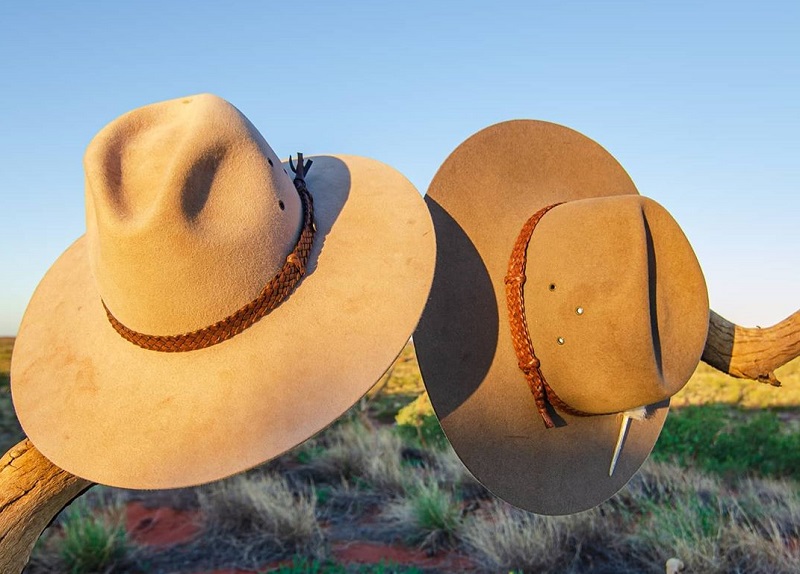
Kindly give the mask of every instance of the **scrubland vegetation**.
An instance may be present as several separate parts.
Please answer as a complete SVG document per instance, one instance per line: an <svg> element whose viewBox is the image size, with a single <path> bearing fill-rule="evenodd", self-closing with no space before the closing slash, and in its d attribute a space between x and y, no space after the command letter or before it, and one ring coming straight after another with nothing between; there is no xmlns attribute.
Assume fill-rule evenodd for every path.
<svg viewBox="0 0 800 574"><path fill-rule="evenodd" d="M359 404L324 432L277 459L241 475L192 489L154 493L162 504L172 496L182 506L198 510L202 533L188 543L167 548L138 547L123 527L125 501L146 496L139 492L94 487L64 511L38 542L28 572L202 572L234 567L256 571L293 572L346 573L412 573L465 570L494 573L561 572L664 572L664 563L675 556L685 563L687 572L721 573L725 572L786 573L800 571L800 361L795 361L778 372L783 389L728 378L701 364L693 380L673 401L673 408L653 455L620 493L593 510L568 517L546 517L525 513L495 498L467 473L444 438L422 388L411 345L384 378ZM343 539L418 548L427 556L463 556L460 568L387 562L369 565L340 562L336 549ZM19 436L7 397L2 397L1 426L5 449ZM7 353L0 347L0 372L7 372Z"/></svg>

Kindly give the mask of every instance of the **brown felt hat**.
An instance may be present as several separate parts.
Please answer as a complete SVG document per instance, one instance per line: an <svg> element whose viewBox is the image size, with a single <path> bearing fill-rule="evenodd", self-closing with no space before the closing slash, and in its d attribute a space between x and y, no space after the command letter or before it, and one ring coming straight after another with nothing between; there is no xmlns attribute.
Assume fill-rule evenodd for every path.
<svg viewBox="0 0 800 574"><path fill-rule="evenodd" d="M592 140L568 128L546 122L521 120L492 125L469 138L446 159L431 183L426 199L436 228L437 260L430 298L414 336L421 371L436 414L455 451L474 476L498 496L523 509L544 514L566 514L588 509L613 495L631 478L651 451L663 425L671 396L685 385L700 360L706 339L709 309L705 282L694 252L676 222L662 206L639 195L628 175L609 153Z"/></svg>
<svg viewBox="0 0 800 574"><path fill-rule="evenodd" d="M339 417L373 385L402 349L416 325L429 291L435 260L435 240L429 213L419 193L405 177L385 164L358 156L319 156L296 164L296 178L242 113L214 95L199 95L141 107L116 119L98 133L85 152L87 231L51 267L34 293L18 333L11 368L12 398L23 428L36 447L56 465L95 482L129 488L180 487L212 481L259 464L304 441Z"/></svg>

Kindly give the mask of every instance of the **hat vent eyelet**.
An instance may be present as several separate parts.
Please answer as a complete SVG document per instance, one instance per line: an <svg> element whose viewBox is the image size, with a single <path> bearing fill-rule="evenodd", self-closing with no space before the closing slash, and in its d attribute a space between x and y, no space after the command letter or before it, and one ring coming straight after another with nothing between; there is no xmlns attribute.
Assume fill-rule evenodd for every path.
<svg viewBox="0 0 800 574"><path fill-rule="evenodd" d="M551 291L555 291L556 287L557 286L553 283L552 282L549 286L549 290Z"/></svg>
<svg viewBox="0 0 800 574"><path fill-rule="evenodd" d="M274 167L274 165L271 159L269 158L267 158L267 160L270 166L273 167Z"/></svg>
<svg viewBox="0 0 800 574"><path fill-rule="evenodd" d="M560 345L564 345L565 341L563 337L558 337L557 339L557 343Z"/></svg>
<svg viewBox="0 0 800 574"><path fill-rule="evenodd" d="M580 316L581 314L582 316L584 312L584 308L580 306L578 306L575 310L576 314Z"/></svg>
<svg viewBox="0 0 800 574"><path fill-rule="evenodd" d="M283 211L284 209L285 211L285 205L283 201L281 200L279 200L278 204L280 209Z"/></svg>

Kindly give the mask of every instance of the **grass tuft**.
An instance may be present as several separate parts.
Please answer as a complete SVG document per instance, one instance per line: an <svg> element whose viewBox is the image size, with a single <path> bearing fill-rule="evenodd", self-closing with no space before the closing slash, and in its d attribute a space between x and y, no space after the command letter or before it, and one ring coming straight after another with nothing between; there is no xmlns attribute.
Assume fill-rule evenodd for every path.
<svg viewBox="0 0 800 574"><path fill-rule="evenodd" d="M246 555L248 547L265 545L279 550L281 554L302 553L311 557L321 555L323 548L323 537L315 514L316 498L313 492L309 494L296 493L283 478L270 475L251 476L239 475L198 490L198 501L207 521L206 525L212 536L229 544L239 546Z"/></svg>
<svg viewBox="0 0 800 574"><path fill-rule="evenodd" d="M402 452L404 447L402 439L393 432L391 428L381 427L374 428L366 426L357 419L331 429L324 438L324 448L307 463L315 469L318 478L331 483L340 483L342 479L358 487L368 488L391 494L403 492L411 474L407 465L403 464Z"/></svg>
<svg viewBox="0 0 800 574"><path fill-rule="evenodd" d="M94 513L79 501L69 508L63 526L63 537L61 555L68 572L75 574L90 572L101 572L109 569L120 561L125 555L129 547L122 513Z"/></svg>
<svg viewBox="0 0 800 574"><path fill-rule="evenodd" d="M571 516L555 517L530 514L499 501L465 523L463 531L463 538L466 545L484 564L490 571L548 572L584 572L593 561L600 559L607 560L608 548L613 545L614 536L610 521L597 509Z"/></svg>
<svg viewBox="0 0 800 574"><path fill-rule="evenodd" d="M454 546L459 539L462 526L462 516L461 505L455 500L452 492L440 486L437 482L430 480L419 480L415 485L410 486L405 497L396 499L389 504L383 514L396 525L400 532L404 533L409 541L433 552Z"/></svg>
<svg viewBox="0 0 800 574"><path fill-rule="evenodd" d="M124 506L117 500L100 509L83 497L76 500L59 515L53 526L49 527L38 542L32 554L29 570L33 572L53 572L77 574L101 573L122 570L132 562L137 549L128 538L124 523Z"/></svg>

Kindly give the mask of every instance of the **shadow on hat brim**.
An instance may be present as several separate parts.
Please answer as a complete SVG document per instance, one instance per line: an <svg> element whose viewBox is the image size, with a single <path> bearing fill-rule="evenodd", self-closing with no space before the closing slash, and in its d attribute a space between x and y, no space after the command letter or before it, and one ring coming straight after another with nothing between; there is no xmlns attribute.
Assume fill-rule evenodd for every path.
<svg viewBox="0 0 800 574"><path fill-rule="evenodd" d="M521 509L542 514L559 515L587 510L610 497L626 484L651 452L666 419L669 402L651 405L648 420L632 421L613 475L607 476L621 424L621 415L578 417L558 412L561 425L546 430L520 369L510 337L505 299L504 279L513 243L526 219L544 206L561 201L638 193L628 175L609 153L592 140L568 128L544 122L521 120L494 125L470 137L449 156L433 179L426 198L437 235L437 261L430 297L414 337L421 372L436 414L457 455L474 476L493 493Z"/></svg>
<svg viewBox="0 0 800 574"><path fill-rule="evenodd" d="M417 190L399 172L380 162L355 156L317 156L306 180L314 201L317 232L307 274L292 293L277 309L232 339L204 349L181 353L162 353L141 349L120 337L107 320L89 268L84 236L76 241L47 272L33 296L20 326L11 367L12 396L23 428L36 447L56 465L76 475L98 483L127 488L169 488L196 485L240 472L277 456L322 430L352 406L382 375L410 337L428 296L435 258L435 242L430 217Z"/></svg>

